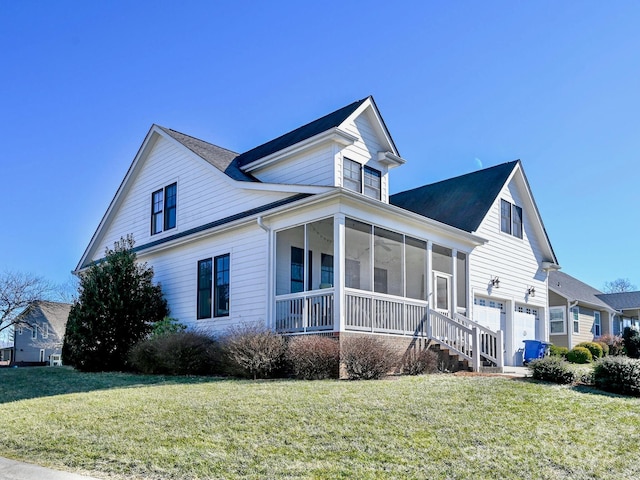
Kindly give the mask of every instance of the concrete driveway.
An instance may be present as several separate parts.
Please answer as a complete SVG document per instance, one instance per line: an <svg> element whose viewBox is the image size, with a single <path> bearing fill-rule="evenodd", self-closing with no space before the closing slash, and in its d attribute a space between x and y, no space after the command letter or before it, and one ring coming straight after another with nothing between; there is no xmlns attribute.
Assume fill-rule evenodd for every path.
<svg viewBox="0 0 640 480"><path fill-rule="evenodd" d="M93 480L97 480L95 478L62 471L54 470L32 464L12 460L0 457L0 479L5 480Z"/></svg>

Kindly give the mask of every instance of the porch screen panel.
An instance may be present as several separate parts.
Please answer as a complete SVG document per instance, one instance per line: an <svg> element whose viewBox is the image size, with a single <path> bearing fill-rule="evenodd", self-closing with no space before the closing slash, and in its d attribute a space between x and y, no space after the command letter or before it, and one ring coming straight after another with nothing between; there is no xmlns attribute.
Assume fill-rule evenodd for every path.
<svg viewBox="0 0 640 480"><path fill-rule="evenodd" d="M457 285L457 306L463 308L467 308L467 275L466 270L467 255L458 251L456 261Z"/></svg>
<svg viewBox="0 0 640 480"><path fill-rule="evenodd" d="M401 234L392 232L375 226L374 233L374 271L380 272L376 277L384 281L375 282L375 291L377 292L400 296L404 296L403 252L403 238Z"/></svg>
<svg viewBox="0 0 640 480"><path fill-rule="evenodd" d="M452 275L453 273L452 250L448 248L437 245L434 244L432 250L432 266L433 270Z"/></svg>
<svg viewBox="0 0 640 480"><path fill-rule="evenodd" d="M355 288L372 291L372 253L371 249L372 231L371 225L347 218L345 222L345 257L346 261L345 284L347 288Z"/></svg>
<svg viewBox="0 0 640 480"><path fill-rule="evenodd" d="M304 253L301 258L296 258L296 251L304 251L305 247L304 225L276 232L276 295L281 295L293 293L292 288L292 268L294 269L301 263L300 279L304 279Z"/></svg>
<svg viewBox="0 0 640 480"><path fill-rule="evenodd" d="M409 237L406 237L405 258L406 284L406 297L422 300L426 300L426 249L427 247L426 242Z"/></svg>
<svg viewBox="0 0 640 480"><path fill-rule="evenodd" d="M333 271L333 255L334 251L333 222L333 218L329 218L307 224L307 239L309 252L309 278L308 289L315 290L319 288L329 288L334 286Z"/></svg>

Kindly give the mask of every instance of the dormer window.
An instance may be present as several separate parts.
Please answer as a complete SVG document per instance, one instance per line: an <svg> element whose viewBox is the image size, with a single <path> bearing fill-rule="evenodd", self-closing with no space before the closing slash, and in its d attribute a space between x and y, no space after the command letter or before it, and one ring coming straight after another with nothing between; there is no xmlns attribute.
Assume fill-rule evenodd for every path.
<svg viewBox="0 0 640 480"><path fill-rule="evenodd" d="M178 184L174 183L152 193L151 235L153 235L176 227L177 185Z"/></svg>
<svg viewBox="0 0 640 480"><path fill-rule="evenodd" d="M501 200L501 231L519 238L523 238L523 225L522 208L511 203L505 200Z"/></svg>
<svg viewBox="0 0 640 480"><path fill-rule="evenodd" d="M344 157L343 166L343 187L350 190L363 194L369 197L381 200L381 172L366 165L364 167L359 163Z"/></svg>

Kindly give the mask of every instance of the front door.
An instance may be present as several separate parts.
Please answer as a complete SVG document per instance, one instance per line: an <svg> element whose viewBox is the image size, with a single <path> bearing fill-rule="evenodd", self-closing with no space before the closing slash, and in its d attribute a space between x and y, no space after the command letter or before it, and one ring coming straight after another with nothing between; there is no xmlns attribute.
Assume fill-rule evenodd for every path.
<svg viewBox="0 0 640 480"><path fill-rule="evenodd" d="M450 275L434 272L434 294L435 310L444 315L450 317L450 283L451 279Z"/></svg>

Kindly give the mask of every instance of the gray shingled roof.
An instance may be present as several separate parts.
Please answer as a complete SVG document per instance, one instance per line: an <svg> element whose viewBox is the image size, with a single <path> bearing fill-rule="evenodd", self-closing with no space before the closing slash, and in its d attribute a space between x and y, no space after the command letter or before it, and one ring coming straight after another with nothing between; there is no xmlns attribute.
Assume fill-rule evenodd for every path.
<svg viewBox="0 0 640 480"><path fill-rule="evenodd" d="M61 338L65 335L66 325L70 311L72 305L67 303L44 301L35 301L26 308L19 316L24 318L28 321L27 317L35 315L37 316L36 311L39 310L49 323L53 331Z"/></svg>
<svg viewBox="0 0 640 480"><path fill-rule="evenodd" d="M563 296L572 302L577 301L600 307L610 311L612 307L598 297L602 292L561 271L551 271L549 274L548 285L549 289Z"/></svg>
<svg viewBox="0 0 640 480"><path fill-rule="evenodd" d="M272 140L241 154L237 160L240 166L245 166L255 161L291 146L326 131L337 127L341 124L364 102L371 97L367 97L337 110Z"/></svg>
<svg viewBox="0 0 640 480"><path fill-rule="evenodd" d="M475 232L486 215L513 170L520 161L517 160L474 172L395 194L390 196L389 203L399 207L469 232Z"/></svg>
<svg viewBox="0 0 640 480"><path fill-rule="evenodd" d="M204 159L234 180L250 182L259 182L254 177L240 170L238 162L238 154L229 150L220 147L196 138L165 127L157 126L163 131L192 151L199 156Z"/></svg>
<svg viewBox="0 0 640 480"><path fill-rule="evenodd" d="M628 292L605 294L599 294L598 297L615 309L618 310L640 309L640 291L635 291L633 292Z"/></svg>

